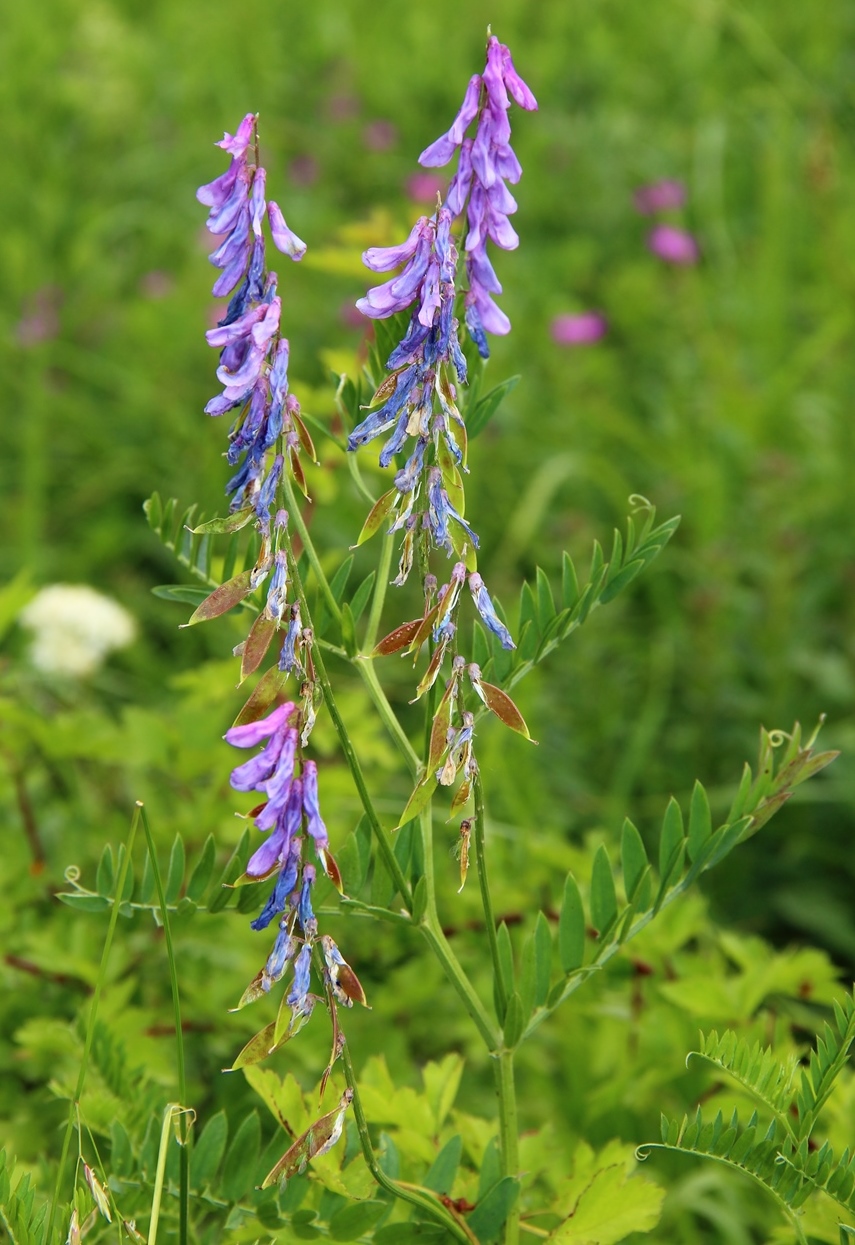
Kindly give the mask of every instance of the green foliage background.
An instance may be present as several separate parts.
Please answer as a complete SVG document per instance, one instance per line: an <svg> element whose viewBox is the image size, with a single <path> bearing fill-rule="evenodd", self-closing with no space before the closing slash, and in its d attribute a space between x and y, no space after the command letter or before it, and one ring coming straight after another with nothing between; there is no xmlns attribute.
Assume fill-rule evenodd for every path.
<svg viewBox="0 0 855 1245"><path fill-rule="evenodd" d="M722 813L758 729L830 714L822 745L853 752L852 392L855 9L841 0L814 7L789 0L497 1L493 5L287 4L243 12L226 3L51 0L6 11L0 59L6 173L0 182L0 355L7 393L0 435L3 576L30 573L4 596L0 792L6 829L0 1116L13 1149L37 1171L65 1111L46 1084L74 1080L74 1020L95 978L102 926L52 900L69 862L91 877L105 841L124 840L133 799L145 799L165 858L176 832L198 847L213 832L224 860L239 836L222 735L241 702L229 653L240 632L229 620L179 634L186 610L150 596L176 569L143 520L140 504L155 489L216 512L222 503L224 430L201 413L216 386L203 332L211 317L210 271L195 188L222 167L212 142L250 109L260 112L265 162L289 223L311 246L304 265L280 264L295 391L321 422L334 418L329 367L353 365L363 336L342 313L366 288L359 250L404 235L414 211L403 187L421 149L450 123L491 22L540 100L539 114L515 116L521 249L496 261L514 333L495 345L489 378L524 377L474 448L467 512L482 535L484 576L512 612L517 583L540 563L557 582L562 548L582 557L623 518L630 493L642 493L683 524L662 559L531 679L519 701L541 748L485 730L479 753L491 804L498 911L516 921L557 901L564 873L616 838L625 813L648 833L672 792L684 801L699 775ZM768 949L814 940L852 977L853 768L845 756L710 880L708 896L667 919L646 949L593 984L572 1025L555 1023L522 1071L525 1121L595 1145L656 1135L659 1105L689 1111L704 1085L702 1071L680 1072L699 1023L764 1025L768 1002L808 1030L804 999L829 1000L834 972L820 953ZM179 934L194 1100L205 1118L222 1106L237 1123L255 1101L243 1080L218 1076L250 1033L242 1018L226 1015L257 966L257 942L234 912L195 921ZM357 1061L381 1049L397 1084L412 1080L411 1065L469 1044L462 1014L433 1006L444 987L434 966L413 973L408 938L350 922L338 932L375 1009L351 1022ZM139 619L140 639L84 689L45 687L28 668L13 615L31 583L88 582L120 599ZM151 925L137 917L116 946L105 1020L157 1086L170 1084L169 997ZM664 175L687 182L685 219L703 250L697 269L667 269L644 249L647 222L632 210L632 189ZM764 1212L714 1178L693 1195L676 1183L667 1222L675 1240L748 1240ZM361 525L363 508L335 451L312 476L313 531L332 568ZM390 748L357 683L344 683L340 697L390 818L407 795ZM327 819L341 842L359 820L357 804L325 723ZM609 336L592 349L562 350L548 336L553 315L595 307L609 316ZM464 944L476 897L457 897L450 857L445 912ZM46 869L34 877L22 824L24 789L46 852ZM464 1108L491 1113L489 1080L473 1069L460 1090ZM756 962L779 965L765 989L736 998L734 983ZM320 1062L309 1044L294 1044L288 1064L310 1081Z"/></svg>

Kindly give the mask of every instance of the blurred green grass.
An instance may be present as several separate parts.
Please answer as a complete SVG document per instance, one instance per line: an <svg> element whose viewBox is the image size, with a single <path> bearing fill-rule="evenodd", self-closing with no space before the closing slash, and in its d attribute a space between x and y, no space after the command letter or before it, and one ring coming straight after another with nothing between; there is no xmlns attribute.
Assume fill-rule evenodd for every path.
<svg viewBox="0 0 855 1245"><path fill-rule="evenodd" d="M381 211L402 235L414 211L403 187L421 149L450 123L491 23L540 101L539 114L514 114L514 142L525 171L518 189L520 250L496 260L514 333L495 344L490 377L524 376L473 452L467 513L483 537L485 577L511 610L516 583L540 563L557 579L562 547L581 559L625 517L630 493L684 518L675 542L631 592L597 616L520 696L540 749L485 731L480 754L509 876L542 878L529 856L533 823L577 844L586 832L614 834L626 812L649 828L670 792L687 793L694 778L727 785L753 750L758 723L782 728L829 713L824 743L853 752L853 391L855 7L841 0L815 8L794 1L656 0L544 0L537 7L507 0L490 5L283 4L246 15L226 3L51 0L7 9L0 55L0 106L7 120L0 194L0 361L6 381L0 445L4 577L30 565L36 582L89 582L123 601L141 622L142 637L95 690L122 723L131 770L98 770L95 746L76 777L33 779L48 809L52 880L70 858L91 863L137 793L162 803L162 837L219 819L228 761L213 751L232 710L231 674L205 666L178 720L194 715L180 774L169 787L170 748L149 738L177 694L174 675L226 655L232 639L224 625L178 633L185 612L150 596L150 587L179 575L144 523L140 504L155 489L216 511L222 500L224 429L201 413L214 388L214 358L202 339L212 308L202 211L193 192L223 167L213 142L248 110L258 111L269 179L291 225L317 251L343 245L341 229ZM775 853L748 845L733 868L710 884L717 911L775 938L815 937L852 970L853 766L845 757L774 822ZM363 292L369 277L282 261L283 313L296 389L321 421L333 417L332 390L322 351L354 355L362 337L341 314ZM689 198L681 220L698 238L703 259L695 269L670 269L648 253L632 190L661 176L684 180ZM330 459L316 478L315 532L329 554L351 543L364 516L340 463ZM553 315L602 309L611 328L601 345L571 351L550 341ZM381 774L383 744L365 734Z"/></svg>

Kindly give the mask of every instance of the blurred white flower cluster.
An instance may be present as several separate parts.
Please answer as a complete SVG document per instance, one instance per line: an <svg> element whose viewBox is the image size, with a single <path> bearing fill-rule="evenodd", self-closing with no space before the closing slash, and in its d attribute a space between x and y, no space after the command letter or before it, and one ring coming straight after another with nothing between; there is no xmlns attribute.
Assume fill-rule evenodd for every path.
<svg viewBox="0 0 855 1245"><path fill-rule="evenodd" d="M136 628L132 616L119 604L88 586L56 584L43 588L18 615L21 625L34 634L28 655L34 666L44 673L82 677L90 676L100 666L110 651L127 646L134 639Z"/></svg>

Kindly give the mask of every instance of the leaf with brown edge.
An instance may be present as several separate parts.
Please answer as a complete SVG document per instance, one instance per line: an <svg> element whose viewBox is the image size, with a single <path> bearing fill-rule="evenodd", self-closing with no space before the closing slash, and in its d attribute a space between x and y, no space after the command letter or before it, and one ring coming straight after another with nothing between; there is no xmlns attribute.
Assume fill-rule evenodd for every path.
<svg viewBox="0 0 855 1245"><path fill-rule="evenodd" d="M312 462L316 464L318 461L313 440L301 417L292 411L292 418L296 426L301 445Z"/></svg>
<svg viewBox="0 0 855 1245"><path fill-rule="evenodd" d="M255 509L250 507L221 518L213 518L189 530L194 534L229 534L240 530L256 517Z"/></svg>
<svg viewBox="0 0 855 1245"><path fill-rule="evenodd" d="M345 1112L353 1100L353 1089L347 1088L344 1092L338 1106L332 1111L324 1115L298 1138L264 1179L260 1187L263 1189L303 1171L308 1163L315 1157L327 1153L338 1140L342 1132Z"/></svg>
<svg viewBox="0 0 855 1245"><path fill-rule="evenodd" d="M472 779L464 779L453 798L450 807L451 814L453 814L461 809L468 801L471 795L472 783Z"/></svg>
<svg viewBox="0 0 855 1245"><path fill-rule="evenodd" d="M419 618L400 625L378 642L372 652L371 656L389 655L396 652L409 645L421 625L423 620Z"/></svg>
<svg viewBox="0 0 855 1245"><path fill-rule="evenodd" d="M263 969L252 980L243 993L236 1007L229 1009L232 1012L236 1012L256 1001L267 993L262 984L264 976Z"/></svg>
<svg viewBox="0 0 855 1245"><path fill-rule="evenodd" d="M217 588L200 604L187 623L180 625L186 627L221 616L245 599L253 591L251 583L252 569L247 569Z"/></svg>
<svg viewBox="0 0 855 1245"><path fill-rule="evenodd" d="M434 772L430 770L416 786L408 801L396 827L398 829L417 816L430 800L437 785L437 781Z"/></svg>
<svg viewBox="0 0 855 1245"><path fill-rule="evenodd" d="M308 493L306 479L296 450L292 448L289 454L289 459L292 472L295 482L307 501L312 501Z"/></svg>
<svg viewBox="0 0 855 1245"><path fill-rule="evenodd" d="M427 765L428 772L433 773L448 745L448 730L450 725L455 689L455 682L451 680L437 707L432 724Z"/></svg>
<svg viewBox="0 0 855 1245"><path fill-rule="evenodd" d="M368 515L356 543L352 548L356 548L369 539L377 532L393 507L400 494L396 488L392 488L377 500Z"/></svg>
<svg viewBox="0 0 855 1245"><path fill-rule="evenodd" d="M261 1062L287 1041L290 1034L278 1043L275 1042L274 1033L276 1026L276 1022L271 1022L249 1040L240 1052L231 1067L224 1071L235 1071L245 1066Z"/></svg>
<svg viewBox="0 0 855 1245"><path fill-rule="evenodd" d="M344 885L340 869L332 853L327 849L321 848L319 853L325 873L339 894L344 894Z"/></svg>
<svg viewBox="0 0 855 1245"><path fill-rule="evenodd" d="M232 725L238 726L253 722L265 717L278 700L284 697L285 688L289 677L287 673L279 670L277 666L272 666L261 678Z"/></svg>
<svg viewBox="0 0 855 1245"><path fill-rule="evenodd" d="M265 657L276 630L276 626L274 620L268 617L262 612L255 620L244 644L241 664L240 679L241 683L260 666Z"/></svg>
<svg viewBox="0 0 855 1245"><path fill-rule="evenodd" d="M531 742L535 743L520 712L510 697L500 688L481 680L484 701L488 708L508 726L522 735Z"/></svg>

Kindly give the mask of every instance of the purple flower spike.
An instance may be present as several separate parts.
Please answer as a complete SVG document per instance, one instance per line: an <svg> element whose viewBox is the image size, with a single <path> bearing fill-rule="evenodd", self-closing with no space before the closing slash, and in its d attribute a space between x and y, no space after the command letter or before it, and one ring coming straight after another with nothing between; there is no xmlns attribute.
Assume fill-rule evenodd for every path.
<svg viewBox="0 0 855 1245"><path fill-rule="evenodd" d="M307 249L306 244L288 228L278 204L270 200L267 206L269 220L274 243L279 250L295 261L301 260Z"/></svg>
<svg viewBox="0 0 855 1245"><path fill-rule="evenodd" d="M633 196L633 202L636 209L641 215L650 215L662 211L681 208L684 204L686 199L686 191L683 182L671 179L664 179L653 183L638 187Z"/></svg>
<svg viewBox="0 0 855 1245"><path fill-rule="evenodd" d="M568 346L587 345L595 343L604 337L608 328L608 322L604 316L596 312L586 312L577 314L567 314L556 316L551 323L551 335L556 344Z"/></svg>
<svg viewBox="0 0 855 1245"><path fill-rule="evenodd" d="M698 262L700 255L699 247L694 237L687 231L670 225L658 224L648 233L647 244L650 251L664 261L675 265L690 266Z"/></svg>
<svg viewBox="0 0 855 1245"><path fill-rule="evenodd" d="M498 637L503 648L510 650L515 649L515 644L505 624L500 620L487 590L480 575L475 572L469 576L468 583L477 611L490 631Z"/></svg>

